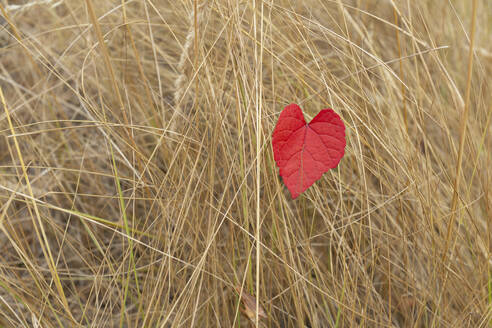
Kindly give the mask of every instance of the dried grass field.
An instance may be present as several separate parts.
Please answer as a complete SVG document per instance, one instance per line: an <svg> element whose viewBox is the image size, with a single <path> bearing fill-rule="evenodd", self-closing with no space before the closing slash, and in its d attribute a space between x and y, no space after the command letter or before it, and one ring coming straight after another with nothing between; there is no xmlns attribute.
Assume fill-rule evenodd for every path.
<svg viewBox="0 0 492 328"><path fill-rule="evenodd" d="M0 327L492 327L492 2L488 0L89 0L0 0ZM282 109L291 102L300 104L308 122L323 108L334 108L346 125L347 146L342 161L294 201L287 191L272 155L272 133Z"/></svg>

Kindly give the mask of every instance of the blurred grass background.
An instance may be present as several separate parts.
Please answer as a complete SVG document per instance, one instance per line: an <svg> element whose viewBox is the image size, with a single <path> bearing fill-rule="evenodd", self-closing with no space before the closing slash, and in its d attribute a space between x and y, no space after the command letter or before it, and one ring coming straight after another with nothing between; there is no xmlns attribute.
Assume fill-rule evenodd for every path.
<svg viewBox="0 0 492 328"><path fill-rule="evenodd" d="M491 327L492 314L492 194L491 80L492 68L492 3L488 0L369 0L271 0L242 1L220 0L112 0L0 0L0 86L3 96L0 114L0 327ZM342 162L293 202L278 175L271 148L271 134L281 109L292 101L301 105L308 121L323 108L330 107L340 114L347 127L347 149Z"/></svg>

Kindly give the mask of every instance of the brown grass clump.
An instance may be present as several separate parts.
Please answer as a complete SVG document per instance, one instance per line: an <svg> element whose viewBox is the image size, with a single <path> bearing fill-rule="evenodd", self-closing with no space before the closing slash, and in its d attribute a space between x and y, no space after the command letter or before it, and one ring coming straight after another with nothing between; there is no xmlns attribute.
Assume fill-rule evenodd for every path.
<svg viewBox="0 0 492 328"><path fill-rule="evenodd" d="M492 145L491 128L492 106L492 6L489 0L451 1L304 0L254 1L201 0L178 1L0 0L0 225L0 327L489 327L492 323ZM293 202L280 178L272 156L271 134L281 109L290 102L300 103L310 120L321 108L333 107L347 124L347 150L340 164Z"/></svg>

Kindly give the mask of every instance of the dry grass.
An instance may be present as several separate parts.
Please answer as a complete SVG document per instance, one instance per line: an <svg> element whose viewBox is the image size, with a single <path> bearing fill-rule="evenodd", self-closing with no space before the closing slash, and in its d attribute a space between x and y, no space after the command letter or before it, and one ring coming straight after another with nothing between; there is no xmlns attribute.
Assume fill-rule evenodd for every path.
<svg viewBox="0 0 492 328"><path fill-rule="evenodd" d="M0 109L0 327L249 327L294 327L490 327L492 323L492 139L491 132L492 100L492 6L489 0L412 1L308 0L251 1L79 0L46 1L0 0L0 87L4 96ZM321 108L333 107L347 124L347 150L340 164L293 202L278 175L271 150L271 134L281 109L290 102L300 103L310 120Z"/></svg>

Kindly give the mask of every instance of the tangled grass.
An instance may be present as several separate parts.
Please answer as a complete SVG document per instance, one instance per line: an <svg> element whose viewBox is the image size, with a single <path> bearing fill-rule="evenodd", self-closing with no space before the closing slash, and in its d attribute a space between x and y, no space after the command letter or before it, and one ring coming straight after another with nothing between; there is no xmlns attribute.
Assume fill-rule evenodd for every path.
<svg viewBox="0 0 492 328"><path fill-rule="evenodd" d="M492 5L490 1L326 0L231 1L227 0L1 1L0 25L0 131L0 327L490 327L492 318L492 141L491 132L492 100ZM300 103L310 120L321 108L335 108L347 125L347 149L340 164L293 202L279 177L271 150L271 134L281 109L290 102Z"/></svg>

